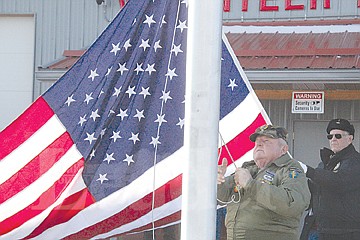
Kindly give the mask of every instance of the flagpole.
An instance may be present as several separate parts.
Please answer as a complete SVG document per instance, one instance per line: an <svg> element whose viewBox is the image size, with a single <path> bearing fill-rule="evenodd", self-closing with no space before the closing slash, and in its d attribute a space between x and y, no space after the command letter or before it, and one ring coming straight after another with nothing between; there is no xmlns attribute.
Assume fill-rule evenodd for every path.
<svg viewBox="0 0 360 240"><path fill-rule="evenodd" d="M221 53L222 4L221 0L212 1L206 0L189 0L188 19L187 58L185 121L185 132L184 145L186 153L185 166L183 176L182 199L181 236L181 240L197 240L201 239L208 240L214 240L216 235L216 188L217 166L218 131L220 104Z"/></svg>

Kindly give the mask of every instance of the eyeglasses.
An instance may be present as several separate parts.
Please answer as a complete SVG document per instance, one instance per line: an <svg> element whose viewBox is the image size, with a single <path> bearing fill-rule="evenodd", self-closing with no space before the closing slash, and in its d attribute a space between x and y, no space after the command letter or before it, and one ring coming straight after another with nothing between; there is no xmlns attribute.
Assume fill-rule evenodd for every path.
<svg viewBox="0 0 360 240"><path fill-rule="evenodd" d="M341 139L343 137L349 135L347 134L343 134L345 135L339 134L328 134L327 137L327 139L331 140L333 137L334 135L336 139Z"/></svg>

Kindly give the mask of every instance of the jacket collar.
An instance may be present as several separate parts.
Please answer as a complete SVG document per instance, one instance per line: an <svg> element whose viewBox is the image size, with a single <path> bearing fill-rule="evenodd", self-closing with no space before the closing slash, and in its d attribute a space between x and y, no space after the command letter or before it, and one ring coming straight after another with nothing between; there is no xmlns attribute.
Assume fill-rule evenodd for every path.
<svg viewBox="0 0 360 240"><path fill-rule="evenodd" d="M293 160L288 152L278 158L276 160L269 164L269 165L274 164L279 167L285 166L286 165L291 161Z"/></svg>
<svg viewBox="0 0 360 240"><path fill-rule="evenodd" d="M340 151L335 154L333 158L340 158L342 159L348 155L354 152L355 150L356 152L355 148L352 143L350 144L346 147Z"/></svg>

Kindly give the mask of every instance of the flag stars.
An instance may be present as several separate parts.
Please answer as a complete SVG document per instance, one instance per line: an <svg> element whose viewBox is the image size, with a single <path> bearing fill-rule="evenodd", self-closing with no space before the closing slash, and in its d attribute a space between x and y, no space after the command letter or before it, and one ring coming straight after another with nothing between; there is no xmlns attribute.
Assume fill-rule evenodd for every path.
<svg viewBox="0 0 360 240"><path fill-rule="evenodd" d="M99 174L99 178L95 181L100 181L100 182L102 185L104 181L108 181L107 177L106 179L107 174L108 173L104 174Z"/></svg>
<svg viewBox="0 0 360 240"><path fill-rule="evenodd" d="M107 161L108 164L110 164L110 161L115 161L115 158L113 157L114 153L108 154L106 152L106 158L102 161Z"/></svg>
<svg viewBox="0 0 360 240"><path fill-rule="evenodd" d="M113 52L116 57L117 52L121 49L119 47L120 43L116 44L118 45L112 44L113 49L112 47L112 50L109 52Z"/></svg>
<svg viewBox="0 0 360 240"><path fill-rule="evenodd" d="M134 92L135 86L131 87L129 86L127 91L124 93L127 93L129 96L130 99L132 95L136 95L136 94L135 90Z"/></svg>
<svg viewBox="0 0 360 240"><path fill-rule="evenodd" d="M233 92L234 88L238 86L235 82L235 79L230 79L230 83L228 86L229 88L230 86Z"/></svg>
<svg viewBox="0 0 360 240"><path fill-rule="evenodd" d="M114 96L118 97L121 92L122 86L121 86L118 88L114 87L114 92L112 96Z"/></svg>
<svg viewBox="0 0 360 240"><path fill-rule="evenodd" d="M68 105L66 106L70 106L71 103L77 101L73 99L73 95L69 96L71 97L68 97L66 102L64 103Z"/></svg>
<svg viewBox="0 0 360 240"><path fill-rule="evenodd" d="M120 116L122 121L124 120L124 118L128 116L127 111L129 110L127 109L124 110L120 109L120 113L115 116Z"/></svg>
<svg viewBox="0 0 360 240"><path fill-rule="evenodd" d="M159 141L159 136L155 138L153 137L152 136L152 141L149 143L152 144L154 148L158 145L162 143Z"/></svg>
<svg viewBox="0 0 360 240"><path fill-rule="evenodd" d="M179 52L184 52L180 49L181 45L180 43L177 47L174 43L173 48L171 51L172 52L176 53L175 54L176 57Z"/></svg>
<svg viewBox="0 0 360 240"><path fill-rule="evenodd" d="M117 139L122 138L120 135L120 131L117 132L113 131L113 135L109 138L112 139L114 140L115 143Z"/></svg>
<svg viewBox="0 0 360 240"><path fill-rule="evenodd" d="M181 34L185 28L186 29L187 29L186 22L186 20L182 22L183 21L179 20L179 25L175 28L177 28L181 30Z"/></svg>
<svg viewBox="0 0 360 240"><path fill-rule="evenodd" d="M142 23L148 24L148 25L150 28L152 23L153 24L157 22L153 20L153 15L150 16L146 15L145 14L146 20Z"/></svg>
<svg viewBox="0 0 360 240"><path fill-rule="evenodd" d="M87 105L88 105L90 101L94 99L92 96L93 93L89 93L91 94L84 94L86 95L85 98L84 103L85 101Z"/></svg>
<svg viewBox="0 0 360 240"><path fill-rule="evenodd" d="M161 126L163 122L167 122L167 120L165 120L165 115L166 114L162 115L157 114L157 119L153 122L158 122L159 124L159 126Z"/></svg>
<svg viewBox="0 0 360 240"><path fill-rule="evenodd" d="M156 69L154 67L155 63L151 65L149 64L148 63L146 70L145 71L149 73L150 76L152 72L156 72Z"/></svg>
<svg viewBox="0 0 360 240"><path fill-rule="evenodd" d="M162 48L161 44L160 46L160 40L159 40L155 42L154 46L154 50L156 53L157 49Z"/></svg>
<svg viewBox="0 0 360 240"><path fill-rule="evenodd" d="M94 149L93 148L89 156L89 160L91 160L94 156L95 158L95 154L96 150Z"/></svg>
<svg viewBox="0 0 360 240"><path fill-rule="evenodd" d="M185 121L185 119L183 119L179 118L179 122L175 125L180 126L181 130L183 128Z"/></svg>
<svg viewBox="0 0 360 240"><path fill-rule="evenodd" d="M82 118L80 115L80 121L78 123L81 127L84 123L84 122L88 121L86 119L86 113Z"/></svg>
<svg viewBox="0 0 360 240"><path fill-rule="evenodd" d="M172 69L168 69L168 71L166 75L164 75L170 77L170 80L172 80L172 78L178 76L175 72L176 68Z"/></svg>
<svg viewBox="0 0 360 240"><path fill-rule="evenodd" d="M97 140L98 139L94 137L95 132L91 134L87 133L86 132L87 136L84 140L87 141L89 141L90 146L91 145L93 141Z"/></svg>
<svg viewBox="0 0 360 240"><path fill-rule="evenodd" d="M167 24L167 22L165 20L165 15L163 15L162 18L160 26L161 27L164 25L162 24Z"/></svg>
<svg viewBox="0 0 360 240"><path fill-rule="evenodd" d="M144 41L143 39L141 40L142 42L139 47L140 49L142 47L145 52L146 48L149 48L150 46L148 42L149 42L149 39L148 39Z"/></svg>
<svg viewBox="0 0 360 240"><path fill-rule="evenodd" d="M91 72L89 76L88 77L89 79L90 77L93 82L95 78L96 77L100 75L97 73L97 68L94 70L90 70Z"/></svg>
<svg viewBox="0 0 360 240"><path fill-rule="evenodd" d="M163 95L159 98L162 99L166 104L167 100L172 99L171 95L170 97L170 91L168 92L162 91L162 93Z"/></svg>
<svg viewBox="0 0 360 240"><path fill-rule="evenodd" d="M133 116L139 119L138 120L140 123L141 118L145 118L144 113L143 115L144 110L140 111L137 109L136 110L137 113Z"/></svg>
<svg viewBox="0 0 360 240"><path fill-rule="evenodd" d="M135 70L134 70L138 76L139 72L143 72L144 70L142 68L142 62L141 64L137 63L137 66Z"/></svg>
<svg viewBox="0 0 360 240"><path fill-rule="evenodd" d="M104 75L107 76L111 73L112 67L110 67L109 69L108 67L107 73Z"/></svg>
<svg viewBox="0 0 360 240"><path fill-rule="evenodd" d="M103 138L103 136L104 136L106 132L106 128L104 129L102 129L100 133L100 137Z"/></svg>
<svg viewBox="0 0 360 240"><path fill-rule="evenodd" d="M108 118L110 115L115 113L115 111L111 109L108 114Z"/></svg>
<svg viewBox="0 0 360 240"><path fill-rule="evenodd" d="M130 43L130 39L129 39L125 42L123 48L124 46L126 53L128 49L128 48L132 46Z"/></svg>
<svg viewBox="0 0 360 240"><path fill-rule="evenodd" d="M122 64L118 63L119 67L117 70L117 72L120 72L121 76L122 76L124 72L130 70L125 67L126 63L126 62Z"/></svg>
<svg viewBox="0 0 360 240"><path fill-rule="evenodd" d="M103 93L104 95L104 91L102 90L101 90L98 96L99 99Z"/></svg>
<svg viewBox="0 0 360 240"><path fill-rule="evenodd" d="M128 167L131 163L134 163L133 156L134 155L130 155L130 157L127 153L126 156L126 157L123 161L123 162L127 162Z"/></svg>
<svg viewBox="0 0 360 240"><path fill-rule="evenodd" d="M135 145L136 141L140 141L139 136L138 138L139 133L134 134L132 131L131 134L132 135L128 140L134 141L133 142Z"/></svg>
<svg viewBox="0 0 360 240"><path fill-rule="evenodd" d="M142 87L142 91L138 94L145 96L144 97L145 100L146 96L150 96L151 94L149 92L149 87L145 89L146 88Z"/></svg>
<svg viewBox="0 0 360 240"><path fill-rule="evenodd" d="M95 121L97 120L95 119L101 116L98 114L98 109L94 110L96 111L92 111L90 118L94 119L92 120Z"/></svg>

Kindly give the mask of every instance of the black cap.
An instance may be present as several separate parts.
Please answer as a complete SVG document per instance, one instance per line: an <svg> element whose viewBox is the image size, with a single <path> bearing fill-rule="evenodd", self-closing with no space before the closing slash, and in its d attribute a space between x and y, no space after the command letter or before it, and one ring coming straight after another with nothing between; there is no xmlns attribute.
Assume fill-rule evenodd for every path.
<svg viewBox="0 0 360 240"><path fill-rule="evenodd" d="M348 132L349 134L354 136L355 131L354 127L348 120L344 119L334 119L329 122L326 130L328 134L329 134L331 130L336 129L342 130Z"/></svg>
<svg viewBox="0 0 360 240"><path fill-rule="evenodd" d="M256 138L261 135L262 136L267 136L275 139L277 138L281 138L287 141L287 131L285 128L278 126L268 125L264 125L256 129L256 131L252 134L250 136L250 140L253 142L255 142Z"/></svg>

